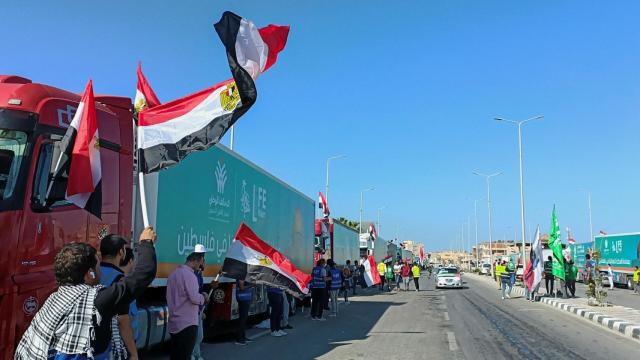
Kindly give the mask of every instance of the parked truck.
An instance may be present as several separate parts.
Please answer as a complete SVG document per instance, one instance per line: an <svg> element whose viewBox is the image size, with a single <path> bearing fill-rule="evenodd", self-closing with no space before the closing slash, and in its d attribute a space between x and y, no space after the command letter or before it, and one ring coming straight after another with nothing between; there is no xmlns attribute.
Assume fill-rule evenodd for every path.
<svg viewBox="0 0 640 360"><path fill-rule="evenodd" d="M625 234L619 234L601 235L595 237L595 250L600 252L600 256L599 265L601 270L606 270L608 264L611 264L614 274L614 283L623 285L633 289L633 271L635 266L640 266L640 233L627 233Z"/></svg>
<svg viewBox="0 0 640 360"><path fill-rule="evenodd" d="M95 95L100 141L100 152L102 168L102 219L98 218L62 199L48 205L46 194L54 160L59 152L58 143L62 138L78 106L79 95L17 76L0 76L0 241L3 245L0 258L0 359L12 358L14 348L36 312L56 287L52 263L55 255L64 244L74 241L87 242L97 248L100 235L114 233L134 239L142 227L137 208L140 200L135 185L132 103L128 97ZM314 201L222 145L207 151L193 154L176 167L146 176L145 185L151 223L155 225L159 240L156 245L158 264L157 276L152 285L139 300L137 347L147 347L168 339L165 291L167 276L175 267L183 262L196 243L203 243L207 249L205 274L207 282L217 273L240 223L245 222L263 239L282 252L304 271L310 271L313 259ZM208 319L218 321L229 321L237 316L234 281L222 278L221 286L213 293ZM251 308L252 313L261 313L266 307L266 297L263 289L259 288Z"/></svg>

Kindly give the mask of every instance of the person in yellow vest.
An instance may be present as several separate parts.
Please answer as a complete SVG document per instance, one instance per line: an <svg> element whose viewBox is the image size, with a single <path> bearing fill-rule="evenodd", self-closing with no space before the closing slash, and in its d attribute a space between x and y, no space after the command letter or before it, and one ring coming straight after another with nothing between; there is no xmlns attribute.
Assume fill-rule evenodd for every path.
<svg viewBox="0 0 640 360"><path fill-rule="evenodd" d="M640 270L638 266L635 266L635 269L633 275L634 289L634 293L636 294L640 294Z"/></svg>
<svg viewBox="0 0 640 360"><path fill-rule="evenodd" d="M419 291L419 281L421 274L421 272L419 267L416 262L414 264L411 269L414 281L415 289L416 287L415 291Z"/></svg>
<svg viewBox="0 0 640 360"><path fill-rule="evenodd" d="M382 292L383 291L385 282L386 264L382 261L377 265L378 272L380 276L380 283L379 288Z"/></svg>
<svg viewBox="0 0 640 360"><path fill-rule="evenodd" d="M503 260L502 264L499 260L496 265L496 271L495 269L496 276L497 282L498 280L499 290L502 289L501 282L502 284L501 277L502 273L506 272L506 265Z"/></svg>

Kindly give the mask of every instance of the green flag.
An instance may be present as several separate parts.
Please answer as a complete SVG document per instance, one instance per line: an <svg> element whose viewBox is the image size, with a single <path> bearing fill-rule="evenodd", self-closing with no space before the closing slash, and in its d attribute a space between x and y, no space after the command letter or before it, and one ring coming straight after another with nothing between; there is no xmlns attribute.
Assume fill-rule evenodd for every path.
<svg viewBox="0 0 640 360"><path fill-rule="evenodd" d="M564 259L562 253L562 246L560 234L560 230L558 222L554 205L552 216L551 230L550 231L548 245L553 253L553 261L552 274L560 279L565 280Z"/></svg>

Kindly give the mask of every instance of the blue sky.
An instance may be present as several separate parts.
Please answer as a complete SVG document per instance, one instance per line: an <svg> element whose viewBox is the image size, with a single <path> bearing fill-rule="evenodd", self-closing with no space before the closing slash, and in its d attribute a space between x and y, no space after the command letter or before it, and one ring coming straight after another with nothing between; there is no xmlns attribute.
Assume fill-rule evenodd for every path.
<svg viewBox="0 0 640 360"><path fill-rule="evenodd" d="M473 199L480 199L478 210L480 241L487 238L486 190L484 180L471 174L474 169L488 172L501 169L505 174L493 179L494 238L511 237L520 227L516 126L492 121L495 115L519 120L542 113L545 119L525 125L524 134L526 216L532 232L539 223L548 232L552 204L556 204L561 228L571 227L577 241L588 241L587 189L592 192L594 232L602 229L610 233L640 231L640 145L637 138L640 130L640 22L636 21L640 6L637 2L593 3L578 1L550 2L474 1L219 1L8 2L2 7L0 71L79 92L91 77L96 92L134 96L136 62L141 59L146 75L162 101L174 99L231 77L223 48L212 27L224 10L231 10L261 26L271 23L291 25L290 41L274 67L258 81L259 102L237 124L236 151L315 199L317 191L325 188L325 158L339 153L349 156L332 164L330 206L333 215L358 219L360 190L373 185L377 190L366 194L365 218L375 219L377 208L383 206L381 235L424 242L429 250L444 249L459 241L461 226L473 213Z"/></svg>

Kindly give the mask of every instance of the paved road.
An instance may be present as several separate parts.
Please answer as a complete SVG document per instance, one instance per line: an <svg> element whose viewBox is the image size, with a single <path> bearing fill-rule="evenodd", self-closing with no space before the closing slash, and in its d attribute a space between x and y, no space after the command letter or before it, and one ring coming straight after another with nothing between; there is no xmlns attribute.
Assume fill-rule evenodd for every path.
<svg viewBox="0 0 640 360"><path fill-rule="evenodd" d="M298 314L290 320L295 328L283 339L264 336L245 347L239 347L224 339L217 343L202 345L207 359L315 359L492 359L628 359L637 358L639 343L593 325L586 321L553 309L545 305L517 299L501 301L496 286L468 275L467 288L460 290L435 290L432 281L423 277L421 292L380 293L376 290L369 290L363 295L353 298L350 305L341 307L339 317L323 322L310 321L307 314ZM142 359L168 359L160 352L144 355Z"/></svg>

